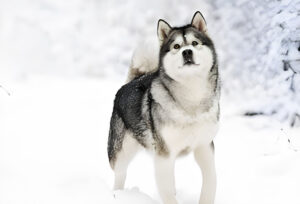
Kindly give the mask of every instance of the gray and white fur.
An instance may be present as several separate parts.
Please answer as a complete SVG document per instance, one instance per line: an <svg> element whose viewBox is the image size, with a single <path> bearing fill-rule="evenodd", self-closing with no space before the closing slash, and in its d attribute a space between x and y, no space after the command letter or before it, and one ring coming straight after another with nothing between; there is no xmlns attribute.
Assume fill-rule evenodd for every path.
<svg viewBox="0 0 300 204"><path fill-rule="evenodd" d="M164 204L176 204L174 166L176 158L187 153L193 152L196 161L201 169L203 181L199 204L214 204L216 188L216 177L214 157L214 147L213 140L218 130L220 108L219 104L220 88L217 57L213 43L207 32L206 23L202 15L198 10L194 15L190 24L180 27L172 27L163 20L158 20L157 32L160 48L159 53L156 57L142 50L137 50L133 58L131 67L126 84L120 88L115 97L113 111L110 123L110 128L108 142L108 155L110 164L115 174L114 189L123 189L128 165L139 149L144 148L154 153L155 176L159 193Z"/></svg>

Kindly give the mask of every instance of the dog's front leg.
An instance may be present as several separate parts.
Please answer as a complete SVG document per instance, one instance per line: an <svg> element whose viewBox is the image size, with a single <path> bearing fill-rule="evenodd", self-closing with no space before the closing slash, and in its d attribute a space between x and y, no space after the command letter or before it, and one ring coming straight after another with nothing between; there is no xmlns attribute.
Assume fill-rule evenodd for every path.
<svg viewBox="0 0 300 204"><path fill-rule="evenodd" d="M155 171L156 181L159 193L162 199L164 204L177 204L177 202L175 196L176 191L175 189L174 166L175 162L175 158L159 156L157 154L155 157Z"/></svg>
<svg viewBox="0 0 300 204"><path fill-rule="evenodd" d="M199 146L194 152L195 159L199 166L200 166L202 173L202 187L199 204L213 204L214 202L216 190L216 173L215 169L214 152L214 148L213 141L211 144L207 145Z"/></svg>

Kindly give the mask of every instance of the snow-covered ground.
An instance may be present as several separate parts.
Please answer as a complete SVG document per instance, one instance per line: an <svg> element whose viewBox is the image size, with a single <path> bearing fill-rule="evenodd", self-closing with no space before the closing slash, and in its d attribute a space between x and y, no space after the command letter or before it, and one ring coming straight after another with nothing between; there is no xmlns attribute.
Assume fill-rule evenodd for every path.
<svg viewBox="0 0 300 204"><path fill-rule="evenodd" d="M125 191L112 192L113 174L109 166L106 151L108 129L114 94L125 80L125 75L135 46L149 37L155 37L157 19L162 18L176 26L190 22L194 12L199 9L207 19L209 32L216 43L223 82L221 128L215 140L218 180L217 204L300 204L299 186L300 182L300 127L289 129L288 124L299 112L299 31L300 3L296 0L271 1L219 0L190 0L189 2L178 0L129 0L125 1L113 0L14 0L6 1L0 0L0 204L44 204L49 203L96 204L129 204L160 203L155 185L152 159L145 151L138 155L130 166ZM177 197L180 203L187 204L197 203L201 186L200 172L191 155L177 161L176 168ZM245 111L265 112L269 116L243 117Z"/></svg>
<svg viewBox="0 0 300 204"><path fill-rule="evenodd" d="M89 204L93 203L102 204L121 204L128 203L132 204L161 203L155 186L152 159L147 153L143 152L139 154L131 164L129 168L126 190L114 192L111 189L113 181L113 173L109 166L106 151L108 128L114 94L124 80L123 78L95 78L44 76L31 75L25 78L9 80L4 85L11 95L9 96L0 88L0 204L29 204L56 203ZM218 187L216 204L300 204L299 192L300 174L300 129L291 129L269 118L261 117L246 118L238 115L227 99L223 97L222 108L221 128L215 141L218 179ZM193 204L197 203L201 185L200 172L191 155L178 160L176 167L176 176L177 196L180 203L185 204Z"/></svg>

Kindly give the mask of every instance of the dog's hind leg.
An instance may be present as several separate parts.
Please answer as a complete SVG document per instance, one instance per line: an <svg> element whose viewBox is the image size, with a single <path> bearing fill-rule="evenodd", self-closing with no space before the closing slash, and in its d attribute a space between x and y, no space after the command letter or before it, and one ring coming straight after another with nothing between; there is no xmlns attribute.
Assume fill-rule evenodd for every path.
<svg viewBox="0 0 300 204"><path fill-rule="evenodd" d="M213 142L211 143L212 144L199 146L194 152L195 159L199 166L200 166L202 173L202 187L199 204L213 204L214 202L216 190L216 173L215 169L214 152L214 147Z"/></svg>
<svg viewBox="0 0 300 204"><path fill-rule="evenodd" d="M140 145L138 143L132 136L130 132L126 130L125 125L122 119L114 112L113 112L110 124L110 128L108 140L108 156L110 164L115 174L114 188L115 190L119 189L123 189L126 177L127 168L130 162L136 153Z"/></svg>
<svg viewBox="0 0 300 204"><path fill-rule="evenodd" d="M140 146L136 140L129 134L125 134L121 150L117 153L117 155L114 166L115 179L114 184L114 190L123 189L125 183L127 171L128 166L130 162L136 154Z"/></svg>
<svg viewBox="0 0 300 204"><path fill-rule="evenodd" d="M159 193L162 199L164 204L177 204L177 202L175 196L176 193L175 186L174 170L175 166L175 158L165 157L157 155L155 157L155 171L156 181Z"/></svg>

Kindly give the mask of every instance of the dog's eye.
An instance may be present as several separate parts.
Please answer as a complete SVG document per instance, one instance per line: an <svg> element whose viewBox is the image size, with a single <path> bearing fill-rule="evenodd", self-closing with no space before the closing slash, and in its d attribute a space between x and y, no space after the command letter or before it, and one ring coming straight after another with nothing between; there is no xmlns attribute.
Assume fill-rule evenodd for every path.
<svg viewBox="0 0 300 204"><path fill-rule="evenodd" d="M192 44L193 46L197 46L198 44L198 42L197 41L193 41Z"/></svg>
<svg viewBox="0 0 300 204"><path fill-rule="evenodd" d="M175 44L174 47L174 49L179 49L180 47L180 45L179 44Z"/></svg>

